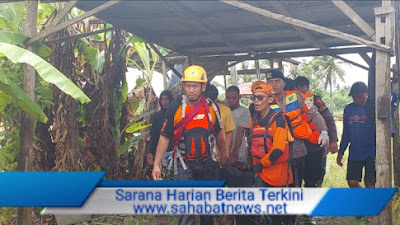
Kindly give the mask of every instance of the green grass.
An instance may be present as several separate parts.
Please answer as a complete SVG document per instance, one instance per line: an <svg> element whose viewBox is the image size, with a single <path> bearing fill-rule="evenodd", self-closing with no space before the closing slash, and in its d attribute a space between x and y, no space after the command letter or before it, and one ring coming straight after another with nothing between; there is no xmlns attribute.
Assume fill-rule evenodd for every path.
<svg viewBox="0 0 400 225"><path fill-rule="evenodd" d="M348 150L347 150L344 155L342 160L343 164L343 168L338 165L337 166L336 160L337 154L332 154L328 153L327 158L326 172L322 187L326 188L341 187L348 187L346 179L347 164L348 154ZM339 146L342 133L343 125L342 121L336 121L336 124L338 135L339 140L338 145Z"/></svg>

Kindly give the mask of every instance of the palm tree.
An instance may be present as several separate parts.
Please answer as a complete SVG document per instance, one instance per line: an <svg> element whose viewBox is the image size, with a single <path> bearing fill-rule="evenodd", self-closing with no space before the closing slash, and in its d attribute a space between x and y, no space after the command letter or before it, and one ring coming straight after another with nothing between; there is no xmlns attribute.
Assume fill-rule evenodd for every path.
<svg viewBox="0 0 400 225"><path fill-rule="evenodd" d="M318 56L313 59L311 64L314 70L316 70L315 77L316 80L320 80L324 82L323 86L325 91L327 87L329 84L330 90L330 107L334 106L333 105L333 95L332 91L334 85L335 87L338 80L339 79L344 82L344 77L345 73L343 69L340 65L344 62L340 62L336 61L334 57L330 56Z"/></svg>

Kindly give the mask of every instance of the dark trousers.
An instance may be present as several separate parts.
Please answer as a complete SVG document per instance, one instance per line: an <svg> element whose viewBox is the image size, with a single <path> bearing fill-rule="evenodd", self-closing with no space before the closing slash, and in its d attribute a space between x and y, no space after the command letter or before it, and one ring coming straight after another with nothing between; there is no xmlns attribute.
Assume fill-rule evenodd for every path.
<svg viewBox="0 0 400 225"><path fill-rule="evenodd" d="M194 161L192 162L185 160L186 165L188 169L185 171L182 166L178 159L178 174L174 176L174 180L217 180L221 178L222 171L217 163L215 162L210 157L200 161ZM179 220L179 225L196 225L195 215L182 215ZM200 216L200 225L209 225L213 224L213 216Z"/></svg>
<svg viewBox="0 0 400 225"><path fill-rule="evenodd" d="M294 216L269 215L267 215L269 216L248 215L250 216L243 216L237 217L237 224L240 225L282 225L282 224L286 225L295 224L295 221L296 217ZM257 178L256 176L254 183L254 187L276 187L269 184L262 180L260 176L258 176ZM284 186L279 186L282 187L286 187ZM294 185L290 185L288 186L292 186Z"/></svg>
<svg viewBox="0 0 400 225"><path fill-rule="evenodd" d="M318 187L322 179L322 174L321 167L322 161L323 149L314 152L310 152L306 155L305 164L305 171L304 175L305 187Z"/></svg>
<svg viewBox="0 0 400 225"><path fill-rule="evenodd" d="M294 182L295 187L301 187L304 176L305 168L306 156L302 156L302 157L292 159L291 165L292 169L293 176Z"/></svg>

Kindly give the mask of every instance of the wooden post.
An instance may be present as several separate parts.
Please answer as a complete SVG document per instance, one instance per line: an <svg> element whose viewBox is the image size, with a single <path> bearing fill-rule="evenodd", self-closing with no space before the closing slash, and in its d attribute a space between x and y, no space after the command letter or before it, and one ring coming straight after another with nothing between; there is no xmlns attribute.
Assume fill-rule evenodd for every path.
<svg viewBox="0 0 400 225"><path fill-rule="evenodd" d="M284 70L282 60L278 60L278 68L283 74L284 72Z"/></svg>
<svg viewBox="0 0 400 225"><path fill-rule="evenodd" d="M162 61L162 68L163 80L164 90L167 90L168 86L167 79L167 75L166 66L164 61Z"/></svg>
<svg viewBox="0 0 400 225"><path fill-rule="evenodd" d="M33 147L34 125L34 119L27 113L23 110L21 118L20 141L20 153L19 151L17 170L20 171L31 171L33 168ZM27 8L26 14L26 18L23 25L24 34L29 37L32 38L36 36L37 30L36 26L38 5L38 1L32 0L25 0L25 4ZM35 90L35 69L31 66L24 64L23 67L23 89L28 96L33 100L35 99L34 88ZM17 208L17 225L32 225L31 208ZM27 49L31 51L33 50L31 45L27 45Z"/></svg>
<svg viewBox="0 0 400 225"><path fill-rule="evenodd" d="M391 163L391 141L390 120L391 106L390 102L391 92L390 94L391 85L390 72L391 74L390 63L390 52L378 50L376 52L376 96L375 100L376 120L376 165L377 187L392 187L392 178L391 174L392 170ZM375 12L376 20L375 24L376 28L376 41L392 48L394 35L394 10L391 12L386 12L381 9L391 7L392 1L382 0L382 8L375 8ZM378 224L383 225L392 225L392 209L390 201L380 214L378 218Z"/></svg>
<svg viewBox="0 0 400 225"><path fill-rule="evenodd" d="M393 168L394 176L394 186L400 186L400 154L399 125L399 109L400 108L398 108L394 115L395 120L393 126L395 127L396 131L396 135L393 139L393 162L394 170ZM395 48L396 64L395 69L396 67L396 72L393 77L398 79L396 83L394 83L394 90L395 92L399 97L400 89L400 44L399 40L400 36L399 29L396 29L395 34L396 34L395 39Z"/></svg>
<svg viewBox="0 0 400 225"><path fill-rule="evenodd" d="M229 67L230 73L231 75L232 85L237 86L238 86L237 74L236 65L234 66Z"/></svg>
<svg viewBox="0 0 400 225"><path fill-rule="evenodd" d="M224 74L224 86L226 92L227 87L227 83L226 74Z"/></svg>
<svg viewBox="0 0 400 225"><path fill-rule="evenodd" d="M259 61L257 58L255 61L255 66L256 70L257 80L260 80L260 70Z"/></svg>

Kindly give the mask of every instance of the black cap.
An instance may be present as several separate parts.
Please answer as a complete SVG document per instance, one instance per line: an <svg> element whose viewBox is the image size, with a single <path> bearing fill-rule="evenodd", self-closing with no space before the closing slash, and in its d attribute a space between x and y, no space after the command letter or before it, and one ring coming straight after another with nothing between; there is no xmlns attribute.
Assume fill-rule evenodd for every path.
<svg viewBox="0 0 400 225"><path fill-rule="evenodd" d="M284 80L285 78L282 72L278 70L270 70L270 71L266 73L266 78L267 80L276 78L280 78L280 79Z"/></svg>
<svg viewBox="0 0 400 225"><path fill-rule="evenodd" d="M358 97L368 92L368 89L365 83L361 82L357 82L352 85L351 90L349 94L349 96Z"/></svg>

